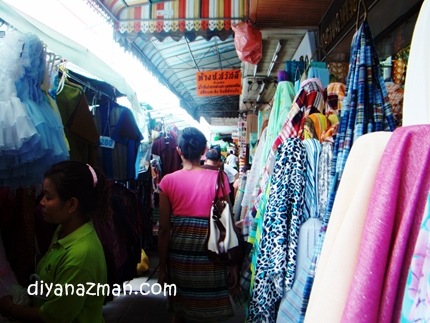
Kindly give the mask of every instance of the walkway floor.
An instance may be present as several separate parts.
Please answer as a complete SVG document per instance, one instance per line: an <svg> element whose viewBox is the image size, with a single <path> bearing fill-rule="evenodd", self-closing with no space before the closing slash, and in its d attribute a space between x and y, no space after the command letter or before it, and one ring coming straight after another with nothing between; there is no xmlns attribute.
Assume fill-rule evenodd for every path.
<svg viewBox="0 0 430 323"><path fill-rule="evenodd" d="M170 323L172 319L172 314L167 311L167 297L162 294L158 295L151 293L147 295L142 295L139 291L141 284L146 283L150 285L157 283L158 273L157 269L158 263L158 257L156 251L151 251L147 253L149 260L149 269L144 276L134 279L129 283L137 294L126 295L115 297L113 301L109 302L104 306L103 311L105 323L135 323L139 322L152 323ZM235 310L235 316L225 323L243 323L245 319L244 307L236 308L234 304L232 305ZM144 284L144 291L147 292L151 288Z"/></svg>

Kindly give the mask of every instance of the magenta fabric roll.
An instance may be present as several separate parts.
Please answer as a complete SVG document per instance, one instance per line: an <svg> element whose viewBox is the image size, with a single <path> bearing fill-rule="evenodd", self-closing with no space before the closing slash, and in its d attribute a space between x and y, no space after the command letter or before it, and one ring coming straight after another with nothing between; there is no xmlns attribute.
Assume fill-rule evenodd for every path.
<svg viewBox="0 0 430 323"><path fill-rule="evenodd" d="M409 268L421 222L428 192L430 188L430 125L416 125L397 128L393 133L384 152L376 178L366 218L358 260L342 319L343 323L377 322L382 323L398 322L400 317L404 292Z"/></svg>

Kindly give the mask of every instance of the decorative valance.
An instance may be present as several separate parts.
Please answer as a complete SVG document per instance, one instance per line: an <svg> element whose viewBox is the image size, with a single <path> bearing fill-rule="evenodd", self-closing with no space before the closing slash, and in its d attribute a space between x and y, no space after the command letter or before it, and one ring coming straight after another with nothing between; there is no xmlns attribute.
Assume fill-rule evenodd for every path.
<svg viewBox="0 0 430 323"><path fill-rule="evenodd" d="M125 37L129 39L134 39L137 35L144 40L148 40L153 37L163 41L166 37L170 37L175 40L180 40L184 35L190 42L200 36L208 40L215 36L223 40L233 33L231 25L246 19L246 0L175 0L171 1L139 0L86 0L112 23L115 28L115 38L120 38Z"/></svg>

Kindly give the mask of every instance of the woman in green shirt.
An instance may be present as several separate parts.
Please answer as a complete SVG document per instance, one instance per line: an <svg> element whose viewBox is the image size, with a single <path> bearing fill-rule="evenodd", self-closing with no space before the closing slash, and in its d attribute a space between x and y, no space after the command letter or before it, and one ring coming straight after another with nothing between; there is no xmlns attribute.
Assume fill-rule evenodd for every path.
<svg viewBox="0 0 430 323"><path fill-rule="evenodd" d="M29 293L35 294L32 307L25 307L14 304L11 296L0 297L0 314L5 317L22 322L43 322L47 323L82 322L103 323L102 310L104 299L106 295L107 274L106 263L102 246L92 223L92 219L96 217L107 217L111 215L109 205L109 191L105 176L101 170L95 169L87 164L76 161L66 161L53 165L45 174L43 185L43 197L40 203L45 221L59 225L54 234L50 248L38 264L36 270L36 282L28 288ZM43 280L43 294L41 290Z"/></svg>

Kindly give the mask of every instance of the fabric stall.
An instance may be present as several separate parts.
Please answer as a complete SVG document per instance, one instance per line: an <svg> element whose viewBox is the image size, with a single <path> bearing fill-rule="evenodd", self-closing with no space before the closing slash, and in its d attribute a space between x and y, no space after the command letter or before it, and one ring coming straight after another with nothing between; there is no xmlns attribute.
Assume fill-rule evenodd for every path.
<svg viewBox="0 0 430 323"><path fill-rule="evenodd" d="M66 160L77 160L103 169L110 183L112 217L106 221L95 221L94 225L103 247L107 264L109 284L121 284L138 276L137 267L141 260L142 250L152 247L152 204L153 194L150 165L143 171L137 171L138 151L144 138L135 117L135 111L116 102L117 98L125 95L109 84L69 70L64 57L50 51L49 45L33 33L20 31L8 24L7 17L0 17L5 19L0 36L0 271L0 296L5 295L18 286L26 288L39 258L48 251L56 225L45 223L39 203L42 197L43 174L54 163ZM148 137L144 146L147 151L151 151L152 143Z"/></svg>
<svg viewBox="0 0 430 323"><path fill-rule="evenodd" d="M371 306L380 317L397 318L404 290L399 286L407 279L407 270L384 268L382 264L386 259L391 266L410 260L413 241L400 242L400 236L411 234L416 238L421 220L405 220L404 227L399 227L403 215L392 206L380 207L384 203L395 203L397 199L376 192L391 190L397 194L406 194L407 188L400 184L395 170L404 169L412 155L400 160L405 148L394 151L394 144L413 149L415 136L420 131L426 132L428 128L401 127L398 121L402 110L402 98L389 95L390 82L385 82L368 22L364 20L356 31L351 46L349 68L345 83L339 82L343 77L329 78L330 72L327 65L312 61L304 65L297 92L292 81L283 81L279 83L267 125L259 138L254 161L244 188L241 206L244 210L241 218L243 226L242 234L252 247L242 267L241 287L248 292L247 322L345 322L375 322L362 314ZM374 232L382 222L380 216L389 216L394 224L383 234L392 237L399 236L398 243L387 243L384 257L391 257L392 250L398 250L394 259L381 257L381 272L393 271L387 282L381 276L379 285L369 276L372 260L380 251L376 250L380 236ZM418 208L414 214L423 214L428 191L426 180L421 179L419 188L412 193L410 205L401 208ZM425 177L427 154L422 155L418 173L411 178ZM375 291L373 302L359 295L368 295L371 289ZM378 165L388 165L388 159L395 160L390 168ZM382 290L387 297L381 297L375 290ZM392 284L397 278L401 279L399 284ZM389 171L396 179L390 178Z"/></svg>

